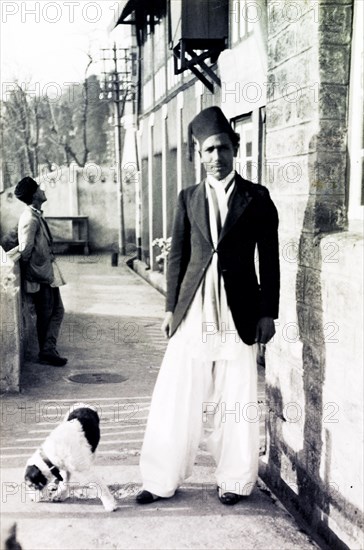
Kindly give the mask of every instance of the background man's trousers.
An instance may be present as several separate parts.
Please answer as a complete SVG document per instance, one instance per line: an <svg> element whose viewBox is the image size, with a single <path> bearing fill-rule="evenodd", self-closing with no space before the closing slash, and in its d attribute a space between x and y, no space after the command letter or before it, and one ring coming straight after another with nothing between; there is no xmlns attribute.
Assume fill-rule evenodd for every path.
<svg viewBox="0 0 364 550"><path fill-rule="evenodd" d="M174 336L169 342L167 349L155 387L142 450L140 464L143 481L143 488L162 497L172 497L179 485L191 474L203 429L212 425L212 432L207 441L208 448L216 460L216 482L225 492L229 491L242 495L250 495L257 478L259 450L259 424L260 412L257 401L257 385L256 346L247 346L242 343L242 355L236 360L203 361L188 357L188 342L183 350L174 341Z"/></svg>
<svg viewBox="0 0 364 550"><path fill-rule="evenodd" d="M54 288L47 284L40 284L40 290L32 295L33 302L35 307L37 318L37 333L40 353L55 353L57 342L61 324L64 316L64 309L59 288Z"/></svg>

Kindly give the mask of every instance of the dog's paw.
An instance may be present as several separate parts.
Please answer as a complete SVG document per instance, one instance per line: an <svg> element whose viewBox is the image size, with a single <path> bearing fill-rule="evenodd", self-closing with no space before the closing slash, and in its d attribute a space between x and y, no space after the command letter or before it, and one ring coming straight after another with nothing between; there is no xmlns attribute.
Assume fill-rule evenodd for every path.
<svg viewBox="0 0 364 550"><path fill-rule="evenodd" d="M67 501L68 495L57 495L55 496L50 500L53 502L64 502L66 499Z"/></svg>
<svg viewBox="0 0 364 550"><path fill-rule="evenodd" d="M53 502L62 502L66 500L69 496L68 491L59 491L52 493L50 496L50 500Z"/></svg>

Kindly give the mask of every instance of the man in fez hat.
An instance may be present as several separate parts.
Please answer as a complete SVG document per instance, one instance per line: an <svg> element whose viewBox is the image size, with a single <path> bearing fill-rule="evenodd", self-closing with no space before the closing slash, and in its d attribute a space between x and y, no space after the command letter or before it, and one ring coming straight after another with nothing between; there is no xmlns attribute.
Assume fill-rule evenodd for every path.
<svg viewBox="0 0 364 550"><path fill-rule="evenodd" d="M67 359L60 356L57 350L57 339L64 314L64 310L59 287L65 283L56 263L52 248L52 236L41 209L42 204L47 200L45 193L34 179L28 176L18 183L15 189L15 196L27 205L20 217L18 227L19 250L21 257L22 277L25 291L31 295L35 307L37 318L37 331L39 347L39 359L41 363L62 367L67 363Z"/></svg>
<svg viewBox="0 0 364 550"><path fill-rule="evenodd" d="M154 391L140 462L144 488L137 496L137 501L142 504L173 496L177 488L191 474L203 428L212 428L206 443L216 462L216 479L219 499L223 504L233 505L253 490L258 471L260 409L257 400L257 343L266 344L275 334L274 320L278 315L279 291L278 218L276 209L266 188L243 179L233 168L239 140L219 107L212 107L204 110L193 119L189 127L190 152L195 138L207 176L201 183L188 187L180 192L174 220L171 249L168 259L166 314L162 327L169 341ZM259 284L255 267L255 248L259 253Z"/></svg>

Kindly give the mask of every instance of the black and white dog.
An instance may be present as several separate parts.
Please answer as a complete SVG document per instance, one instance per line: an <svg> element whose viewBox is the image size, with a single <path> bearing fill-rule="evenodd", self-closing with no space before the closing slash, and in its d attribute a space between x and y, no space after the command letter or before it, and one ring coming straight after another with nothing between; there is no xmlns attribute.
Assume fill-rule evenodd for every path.
<svg viewBox="0 0 364 550"><path fill-rule="evenodd" d="M93 467L95 452L100 439L99 417L95 408L84 403L77 403L70 408L65 417L63 422L52 431L41 446L30 458L27 462L25 472L25 483L30 487L40 491L52 501L63 501L69 496L69 482L72 474L76 473L82 476L92 476L92 483L98 488L98 493L106 511L114 511L117 507L117 503L104 482L97 476Z"/></svg>

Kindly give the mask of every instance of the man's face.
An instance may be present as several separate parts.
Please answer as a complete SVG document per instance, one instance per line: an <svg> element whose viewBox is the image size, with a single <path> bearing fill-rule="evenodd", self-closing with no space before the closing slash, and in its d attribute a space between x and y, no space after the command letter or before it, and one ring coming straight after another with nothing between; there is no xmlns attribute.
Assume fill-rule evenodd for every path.
<svg viewBox="0 0 364 550"><path fill-rule="evenodd" d="M39 185L38 187L34 194L33 193L33 198L32 202L33 204L35 203L39 205L40 205L46 201L47 199L44 191Z"/></svg>
<svg viewBox="0 0 364 550"><path fill-rule="evenodd" d="M218 180L224 179L233 169L233 160L237 152L237 147L234 147L232 141L227 133L220 133L208 137L202 144L200 151L201 160L204 165L206 172Z"/></svg>

